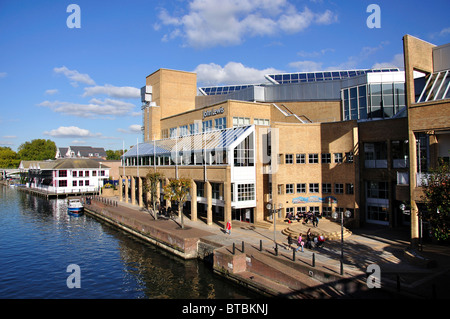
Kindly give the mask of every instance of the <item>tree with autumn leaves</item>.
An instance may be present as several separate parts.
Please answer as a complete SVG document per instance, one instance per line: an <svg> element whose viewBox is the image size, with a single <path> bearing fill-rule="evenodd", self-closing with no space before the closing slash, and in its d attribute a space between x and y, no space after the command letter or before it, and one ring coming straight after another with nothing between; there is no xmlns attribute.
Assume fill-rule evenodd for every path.
<svg viewBox="0 0 450 319"><path fill-rule="evenodd" d="M424 188L424 201L427 207L427 212L420 213L423 220L429 222L431 234L435 239L441 242L450 240L450 173L449 164L443 162L436 170L427 175L426 182Z"/></svg>

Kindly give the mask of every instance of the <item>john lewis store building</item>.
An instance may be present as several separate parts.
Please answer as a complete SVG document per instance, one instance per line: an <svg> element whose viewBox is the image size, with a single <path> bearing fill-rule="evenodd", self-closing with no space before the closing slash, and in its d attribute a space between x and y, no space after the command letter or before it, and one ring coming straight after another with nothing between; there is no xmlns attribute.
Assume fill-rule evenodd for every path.
<svg viewBox="0 0 450 319"><path fill-rule="evenodd" d="M256 223L273 219L266 206L270 201L276 208L279 219L289 212L317 211L328 217L334 211L348 210L352 211L352 220L357 224L366 217L364 210L365 182L360 179L360 122L376 119L382 122L402 117L403 73L396 69L323 72L274 75L267 75L265 83L247 85L197 88L196 73L161 69L146 77L146 86L142 88L142 124L143 141L125 153L120 200L144 206L149 197L144 192L145 175L150 172L159 172L165 175L164 183L173 178L187 178L191 180L190 194L185 210L192 220L203 218L211 225L214 219L226 221L235 220ZM397 99L389 110L372 102L370 83L374 82L389 84L393 91L397 86ZM358 103L354 104L352 95L355 90ZM362 86L368 88L364 93Z"/></svg>

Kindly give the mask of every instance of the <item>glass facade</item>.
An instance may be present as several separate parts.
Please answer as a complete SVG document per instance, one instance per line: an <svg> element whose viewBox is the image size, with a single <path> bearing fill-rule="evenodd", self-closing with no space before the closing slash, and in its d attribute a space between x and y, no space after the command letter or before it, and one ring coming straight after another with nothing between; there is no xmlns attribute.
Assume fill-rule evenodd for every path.
<svg viewBox="0 0 450 319"><path fill-rule="evenodd" d="M392 117L405 107L405 90L404 83L371 83L343 89L342 94L343 112L344 120L355 120L377 118L388 118Z"/></svg>
<svg viewBox="0 0 450 319"><path fill-rule="evenodd" d="M440 72L426 75L426 84L422 92L417 101L417 103L445 99L450 99L450 70Z"/></svg>

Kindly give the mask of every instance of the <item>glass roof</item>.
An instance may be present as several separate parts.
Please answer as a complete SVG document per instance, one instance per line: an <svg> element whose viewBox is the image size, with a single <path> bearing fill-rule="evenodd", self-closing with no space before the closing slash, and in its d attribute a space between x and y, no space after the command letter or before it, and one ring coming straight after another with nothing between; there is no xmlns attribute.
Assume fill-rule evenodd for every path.
<svg viewBox="0 0 450 319"><path fill-rule="evenodd" d="M397 68L384 68L380 69L367 69L353 70L331 71L307 72L292 73L270 74L266 76L271 78L273 83L283 84L290 83L315 82L321 81L338 80L344 79L361 75L368 73L385 72L397 72L400 70Z"/></svg>
<svg viewBox="0 0 450 319"><path fill-rule="evenodd" d="M364 69L352 70L330 71L306 72L272 74L265 75L267 79L274 84L300 83L307 82L314 82L336 80L340 80L361 75L368 73L387 72L398 72L399 68L382 68L380 69ZM256 86L262 84L247 84L245 85L230 85L222 86L200 87L199 90L204 95L220 95L232 93L246 88Z"/></svg>
<svg viewBox="0 0 450 319"><path fill-rule="evenodd" d="M140 143L125 153L123 157L150 156L161 154L170 154L171 152L182 151L197 151L201 152L203 150L224 150L239 143L253 131L253 125L243 126L211 131L202 133L159 140L147 143Z"/></svg>
<svg viewBox="0 0 450 319"><path fill-rule="evenodd" d="M444 71L426 75L426 83L418 100L417 99L417 103L437 100L448 99L450 98L450 70Z"/></svg>
<svg viewBox="0 0 450 319"><path fill-rule="evenodd" d="M221 86L205 87L201 87L200 90L203 94L208 95L218 95L227 94L244 89L246 88L255 86L255 84L250 84L246 85L237 85Z"/></svg>

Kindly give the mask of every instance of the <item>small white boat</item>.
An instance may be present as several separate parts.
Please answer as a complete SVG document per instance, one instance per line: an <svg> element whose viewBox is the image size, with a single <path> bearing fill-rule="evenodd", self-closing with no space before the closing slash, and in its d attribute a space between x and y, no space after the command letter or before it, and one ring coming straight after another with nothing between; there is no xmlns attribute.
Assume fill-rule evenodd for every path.
<svg viewBox="0 0 450 319"><path fill-rule="evenodd" d="M84 210L83 204L81 203L80 199L69 199L68 202L68 214L74 216L80 216L83 214Z"/></svg>

